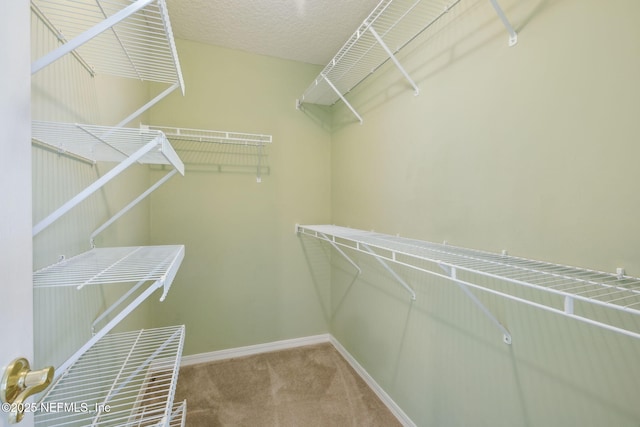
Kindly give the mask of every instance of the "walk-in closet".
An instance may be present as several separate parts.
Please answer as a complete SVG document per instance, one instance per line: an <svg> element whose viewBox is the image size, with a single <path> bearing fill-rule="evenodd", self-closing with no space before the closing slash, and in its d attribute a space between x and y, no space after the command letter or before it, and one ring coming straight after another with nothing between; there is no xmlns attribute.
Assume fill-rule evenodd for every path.
<svg viewBox="0 0 640 427"><path fill-rule="evenodd" d="M640 229L637 225L640 145L640 3L629 0L333 0L322 2L307 0L5 0L1 13L0 180L0 264L5 279L0 287L2 344L0 348L0 426L201 426L640 427Z"/></svg>

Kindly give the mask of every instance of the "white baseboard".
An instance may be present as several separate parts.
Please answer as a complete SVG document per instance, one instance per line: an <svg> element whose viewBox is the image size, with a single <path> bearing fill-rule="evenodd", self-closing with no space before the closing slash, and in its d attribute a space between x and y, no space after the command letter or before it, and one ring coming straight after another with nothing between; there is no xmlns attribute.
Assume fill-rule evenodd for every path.
<svg viewBox="0 0 640 427"><path fill-rule="evenodd" d="M283 350L310 345L324 343L331 343L388 408L404 427L416 427L415 424L345 348L341 345L337 339L330 334L322 334L318 335L298 338L272 342L199 354L183 356L181 360L181 366L185 366L246 356L275 351Z"/></svg>
<svg viewBox="0 0 640 427"><path fill-rule="evenodd" d="M222 360L282 350L294 348L303 346L330 342L330 334L319 335L297 338L278 341L217 351L192 355L183 356L181 360L181 366L187 366L196 364Z"/></svg>
<svg viewBox="0 0 640 427"><path fill-rule="evenodd" d="M393 414L404 427L416 427L415 424L382 388L344 347L340 343L336 338L330 335L330 342L374 392Z"/></svg>

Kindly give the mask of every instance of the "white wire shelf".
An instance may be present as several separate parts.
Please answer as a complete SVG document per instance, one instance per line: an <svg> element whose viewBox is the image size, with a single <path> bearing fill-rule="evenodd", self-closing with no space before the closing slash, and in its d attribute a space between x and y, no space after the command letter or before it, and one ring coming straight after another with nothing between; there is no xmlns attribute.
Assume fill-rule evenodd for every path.
<svg viewBox="0 0 640 427"><path fill-rule="evenodd" d="M417 96L420 90L395 57L397 53L423 32L434 24L462 0L382 0L330 61L297 101L298 108L304 103L332 105L341 98L361 123L362 118L344 97L351 90L375 71L388 60L392 60L413 88ZM517 42L516 34L496 0L490 0L493 6L510 35L510 46Z"/></svg>
<svg viewBox="0 0 640 427"><path fill-rule="evenodd" d="M633 316L640 316L640 279L627 276L555 264L441 244L434 243L331 225L296 225L297 233L326 241L335 247L348 249L371 255L379 259L452 280L466 290L472 289L496 295L530 305L635 338L640 338L640 331L627 323L618 325L592 313L598 310L607 310ZM510 343L511 337L508 331L476 298L475 302L505 335L505 342ZM518 288L532 289L553 296L549 302L518 292ZM494 279L513 285L504 289L496 289L484 284L480 277ZM589 305L597 310L588 310ZM473 294L467 293L473 300ZM341 250L343 257L347 255ZM352 264L358 266L349 259Z"/></svg>
<svg viewBox="0 0 640 427"><path fill-rule="evenodd" d="M73 52L78 55L97 72L127 78L171 84L178 83L184 92L184 84L165 0L31 0L32 9L56 35L61 43L60 47L40 58L32 64L32 74L68 53Z"/></svg>
<svg viewBox="0 0 640 427"><path fill-rule="evenodd" d="M184 245L168 245L164 246L143 246L127 247L95 248L76 256L36 271L32 274L34 287L76 287L81 290L84 286L145 281L156 281L165 289L164 296L167 293L184 257Z"/></svg>
<svg viewBox="0 0 640 427"><path fill-rule="evenodd" d="M97 342L72 365L67 368L39 403L39 409L35 415L35 425L42 426L176 426L183 425L184 406L173 404L184 338L184 326L176 326L107 335Z"/></svg>
<svg viewBox="0 0 640 427"><path fill-rule="evenodd" d="M162 287L160 301L164 301L183 260L185 251L183 245L167 245L165 246L149 246L102 248L94 248L89 251L34 272L33 276L34 290L46 288L75 287L79 290L86 286L124 284L134 284L121 297L102 312L95 320L91 328L93 334L89 340L63 363L56 371L56 377L83 356L86 351L99 341L141 304Z"/></svg>
<svg viewBox="0 0 640 427"><path fill-rule="evenodd" d="M153 147L138 158L136 162L147 164L163 164L172 166L184 174L184 165L167 138L161 131L148 129L113 127L84 124L56 122L32 121L32 138L40 143L44 144L61 153L70 153L91 162L122 162L137 152L151 142L155 143Z"/></svg>
<svg viewBox="0 0 640 427"><path fill-rule="evenodd" d="M132 121L179 87L184 95L185 87L165 0L31 0L31 10L46 26L60 42L60 46L36 60L32 63L31 72L34 74L67 54L72 54L92 76L99 73L142 81L149 81L168 85L168 87L121 121L115 127L121 127Z"/></svg>
<svg viewBox="0 0 640 427"><path fill-rule="evenodd" d="M179 128L173 127L144 125L143 128L159 131L166 135L167 138L172 141L183 141L205 143L229 144L247 146L263 146L272 143L272 135L233 132L185 128Z"/></svg>
<svg viewBox="0 0 640 427"><path fill-rule="evenodd" d="M269 172L267 147L272 143L272 135L209 130L142 125L146 128L162 132L169 140L187 167L191 170L244 173L255 173L259 183L262 175Z"/></svg>
<svg viewBox="0 0 640 427"><path fill-rule="evenodd" d="M112 169L67 202L36 224L33 229L33 235L35 236L89 196L101 188L134 163L170 165L173 170L167 179L177 171L184 176L184 164L164 134L158 130L101 126L71 123L32 121L32 139L39 144L61 153L67 153L91 163L99 161L118 163ZM129 205L101 227L100 232L150 193L149 191ZM151 187L151 192L166 180L161 180L159 184Z"/></svg>

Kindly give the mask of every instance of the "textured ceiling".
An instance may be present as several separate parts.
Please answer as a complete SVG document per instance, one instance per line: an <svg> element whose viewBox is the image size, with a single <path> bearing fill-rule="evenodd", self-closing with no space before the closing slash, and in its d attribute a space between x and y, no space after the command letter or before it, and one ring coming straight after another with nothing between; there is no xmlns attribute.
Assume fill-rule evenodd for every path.
<svg viewBox="0 0 640 427"><path fill-rule="evenodd" d="M167 0L173 31L176 38L184 39L281 58L322 65L328 63L341 47L381 0Z"/></svg>

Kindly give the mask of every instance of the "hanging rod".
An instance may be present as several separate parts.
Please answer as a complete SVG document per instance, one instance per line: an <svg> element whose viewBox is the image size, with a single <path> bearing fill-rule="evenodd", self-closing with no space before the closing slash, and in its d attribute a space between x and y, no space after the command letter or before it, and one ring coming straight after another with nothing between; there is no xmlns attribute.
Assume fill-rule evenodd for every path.
<svg viewBox="0 0 640 427"><path fill-rule="evenodd" d="M299 234L324 239L321 235L331 238L336 244L348 249L368 253L361 249L362 244L391 253L388 257L377 252L377 256L387 261L451 281L460 286L505 298L640 340L640 329L618 325L595 316L587 306L631 316L640 316L640 278L625 276L621 269L615 274L543 262L502 254L498 254L405 238L343 227L328 225L301 225L297 227ZM544 303L535 298L518 295L521 288L526 288L555 297L552 302ZM478 277L494 279L513 286L504 290L494 289L472 279ZM502 332L504 343L511 343L511 335L495 316L479 306ZM425 268L425 262L438 269L443 269L444 273ZM465 272L465 279L461 278L459 272Z"/></svg>
<svg viewBox="0 0 640 427"><path fill-rule="evenodd" d="M55 26L48 18L32 0L31 2L31 10L44 24L55 36L60 42L64 44L68 42L64 34L58 30ZM95 71L80 55L77 51L74 50L69 53L82 65L92 78L95 76Z"/></svg>
<svg viewBox="0 0 640 427"><path fill-rule="evenodd" d="M59 147L51 145L44 141L41 141L35 138L32 138L32 145L44 150L76 160L80 162L85 163L91 166L96 165L96 161L84 157L73 153L65 151Z"/></svg>

